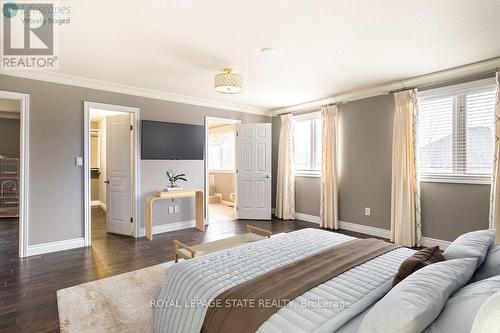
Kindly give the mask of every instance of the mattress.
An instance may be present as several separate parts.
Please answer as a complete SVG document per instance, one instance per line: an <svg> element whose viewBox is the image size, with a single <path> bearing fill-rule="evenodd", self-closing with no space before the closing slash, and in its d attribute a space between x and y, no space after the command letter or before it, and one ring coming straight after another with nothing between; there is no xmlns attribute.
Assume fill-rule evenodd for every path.
<svg viewBox="0 0 500 333"><path fill-rule="evenodd" d="M169 269L166 281L157 298L161 306L155 307L155 332L200 332L209 302L227 289L282 266L292 263L305 257L354 238L346 235L317 229L303 229L245 245L182 262ZM298 297L274 314L259 328L258 332L331 332L339 328L377 301L389 290L392 278L404 259L412 255L415 251L407 248L398 248L354 268L312 289Z"/></svg>

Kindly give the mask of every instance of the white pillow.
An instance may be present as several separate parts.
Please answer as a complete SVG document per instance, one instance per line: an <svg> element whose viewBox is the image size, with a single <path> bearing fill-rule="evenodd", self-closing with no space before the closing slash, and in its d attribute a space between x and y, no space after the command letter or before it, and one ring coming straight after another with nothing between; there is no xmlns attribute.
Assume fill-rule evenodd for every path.
<svg viewBox="0 0 500 333"><path fill-rule="evenodd" d="M358 333L420 333L437 317L451 294L469 281L475 270L477 262L477 258L464 258L445 261L429 265L415 272L391 289L368 313L361 324Z"/></svg>
<svg viewBox="0 0 500 333"><path fill-rule="evenodd" d="M488 230L480 230L467 233L460 236L448 246L448 248L444 251L443 255L446 260L462 258L473 257L478 259L477 267L481 266L488 252L488 250L495 240L495 230L492 229Z"/></svg>
<svg viewBox="0 0 500 333"><path fill-rule="evenodd" d="M442 311L438 317L423 333L438 333L442 332L465 333L470 333L476 316L482 306L490 297L496 293L500 293L500 276L496 276L488 279L482 280L475 283L469 284L460 289L451 296L446 303ZM500 318L500 309L497 310Z"/></svg>
<svg viewBox="0 0 500 333"><path fill-rule="evenodd" d="M500 333L500 316L498 315L500 307L500 291L490 297L483 305L480 309L475 318L472 329L471 328L471 333L482 333L486 332L491 333Z"/></svg>
<svg viewBox="0 0 500 333"><path fill-rule="evenodd" d="M483 263L476 272L473 277L471 281L477 281L489 278L495 276L500 275L500 242L499 244L495 244L490 247L488 251L487 255Z"/></svg>

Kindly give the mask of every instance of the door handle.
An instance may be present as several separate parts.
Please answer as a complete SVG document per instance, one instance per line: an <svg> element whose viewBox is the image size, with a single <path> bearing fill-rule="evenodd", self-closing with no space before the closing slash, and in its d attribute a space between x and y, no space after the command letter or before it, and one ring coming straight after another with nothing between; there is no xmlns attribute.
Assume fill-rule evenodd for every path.
<svg viewBox="0 0 500 333"><path fill-rule="evenodd" d="M264 177L269 179L270 177L270 175L267 175Z"/></svg>
<svg viewBox="0 0 500 333"><path fill-rule="evenodd" d="M109 184L110 182L111 181L107 180L103 182L106 184Z"/></svg>

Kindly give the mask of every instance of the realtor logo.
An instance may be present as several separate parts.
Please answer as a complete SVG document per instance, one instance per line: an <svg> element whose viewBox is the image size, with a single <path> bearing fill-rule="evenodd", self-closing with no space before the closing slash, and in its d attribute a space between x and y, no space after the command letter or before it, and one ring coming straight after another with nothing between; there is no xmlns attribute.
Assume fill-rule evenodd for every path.
<svg viewBox="0 0 500 333"><path fill-rule="evenodd" d="M54 53L54 3L19 3L7 2L2 5L3 27L2 60L1 64L3 69L56 69L57 61L57 57Z"/></svg>

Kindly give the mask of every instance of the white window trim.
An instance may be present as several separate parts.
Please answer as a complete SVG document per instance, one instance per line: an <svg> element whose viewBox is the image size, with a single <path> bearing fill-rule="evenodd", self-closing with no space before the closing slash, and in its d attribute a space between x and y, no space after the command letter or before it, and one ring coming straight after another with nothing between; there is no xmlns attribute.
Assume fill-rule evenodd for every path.
<svg viewBox="0 0 500 333"><path fill-rule="evenodd" d="M294 116L294 120L297 121L301 121L308 120L312 119L321 118L321 113L320 111L317 111L313 112L296 115Z"/></svg>
<svg viewBox="0 0 500 333"><path fill-rule="evenodd" d="M319 178L321 177L321 170L296 170L295 172L295 176L298 177ZM296 115L294 117L294 121L304 121L308 120L321 118L321 111L314 111L316 112L312 112Z"/></svg>
<svg viewBox="0 0 500 333"><path fill-rule="evenodd" d="M305 170L299 170L301 171L296 171L295 176L298 177L316 178L320 178L321 176L321 171Z"/></svg>
<svg viewBox="0 0 500 333"><path fill-rule="evenodd" d="M447 183L468 184L491 185L491 177L485 176L457 176L435 175L427 175L425 176L421 176L419 179L420 182L429 183Z"/></svg>
<svg viewBox="0 0 500 333"><path fill-rule="evenodd" d="M494 77L470 82L437 88L426 90L418 90L418 99L421 100L443 97L447 96L451 94L456 94L475 93L496 88L495 82L495 78Z"/></svg>
<svg viewBox="0 0 500 333"><path fill-rule="evenodd" d="M465 94L478 93L496 89L495 77L484 79L438 88L420 91L418 91L418 100L423 101L436 98L448 96L454 94L458 95ZM419 176L419 182L440 183L478 184L487 185L491 185L491 176L477 175L438 175L427 174Z"/></svg>

